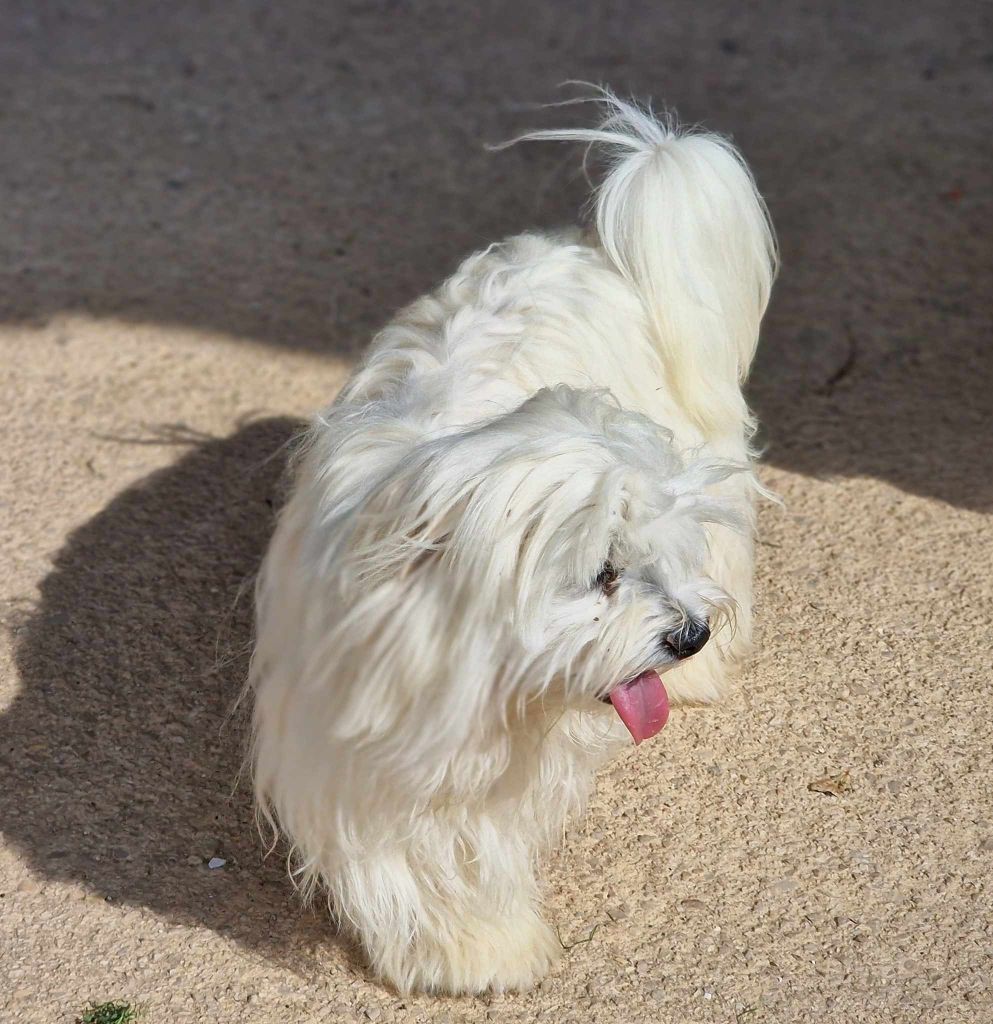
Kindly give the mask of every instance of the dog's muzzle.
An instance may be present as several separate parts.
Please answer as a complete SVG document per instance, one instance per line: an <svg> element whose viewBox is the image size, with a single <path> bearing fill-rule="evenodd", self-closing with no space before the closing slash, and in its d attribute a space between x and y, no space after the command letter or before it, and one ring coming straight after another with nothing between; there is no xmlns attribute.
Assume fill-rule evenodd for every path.
<svg viewBox="0 0 993 1024"><path fill-rule="evenodd" d="M709 626L705 623L689 620L678 629L662 637L662 646L677 659L685 659L699 652L706 644L711 636Z"/></svg>

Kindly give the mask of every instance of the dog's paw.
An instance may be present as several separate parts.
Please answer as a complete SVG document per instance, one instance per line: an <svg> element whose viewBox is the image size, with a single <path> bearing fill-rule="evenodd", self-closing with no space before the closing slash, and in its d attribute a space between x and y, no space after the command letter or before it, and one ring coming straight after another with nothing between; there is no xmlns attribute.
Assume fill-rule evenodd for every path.
<svg viewBox="0 0 993 1024"><path fill-rule="evenodd" d="M551 928L531 909L514 916L502 915L498 918L444 922L447 926L419 936L392 963L379 961L380 974L401 992L424 991L456 995L528 990L547 973L561 952L561 946Z"/></svg>

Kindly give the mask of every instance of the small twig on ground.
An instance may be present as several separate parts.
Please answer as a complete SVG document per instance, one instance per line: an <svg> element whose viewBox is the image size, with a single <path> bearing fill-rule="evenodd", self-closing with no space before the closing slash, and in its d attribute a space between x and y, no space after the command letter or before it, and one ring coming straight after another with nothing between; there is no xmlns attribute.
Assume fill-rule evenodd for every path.
<svg viewBox="0 0 993 1024"><path fill-rule="evenodd" d="M589 934L586 938L580 939L568 944L564 942L556 925L556 933L561 946L566 951L570 950L576 946L590 942L595 935L600 926L598 922L592 928Z"/></svg>
<svg viewBox="0 0 993 1024"><path fill-rule="evenodd" d="M149 437L132 437L120 435L105 434L93 432L91 436L101 440L124 444L130 444L144 446L180 446L197 444L217 440L216 435L197 430L184 423L160 424L146 427L153 436Z"/></svg>
<svg viewBox="0 0 993 1024"><path fill-rule="evenodd" d="M825 381L821 387L822 394L831 394L836 386L853 370L857 360L857 343L850 324L845 324L845 331L848 342L848 347L846 355L842 362L838 367Z"/></svg>

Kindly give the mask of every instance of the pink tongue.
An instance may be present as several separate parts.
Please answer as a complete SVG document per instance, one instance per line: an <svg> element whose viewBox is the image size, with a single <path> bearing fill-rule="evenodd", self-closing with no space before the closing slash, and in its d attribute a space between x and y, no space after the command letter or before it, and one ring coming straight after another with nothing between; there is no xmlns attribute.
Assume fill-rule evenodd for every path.
<svg viewBox="0 0 993 1024"><path fill-rule="evenodd" d="M669 704L667 692L657 672L648 671L627 682L618 685L609 694L610 701L637 744L657 734L666 724L669 714Z"/></svg>

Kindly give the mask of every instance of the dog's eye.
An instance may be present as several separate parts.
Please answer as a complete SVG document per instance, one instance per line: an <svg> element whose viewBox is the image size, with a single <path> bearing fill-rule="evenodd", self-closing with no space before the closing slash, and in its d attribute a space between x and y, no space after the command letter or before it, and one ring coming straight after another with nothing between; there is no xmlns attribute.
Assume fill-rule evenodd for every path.
<svg viewBox="0 0 993 1024"><path fill-rule="evenodd" d="M615 591L622 571L609 560L604 562L594 581L594 585L608 595Z"/></svg>

